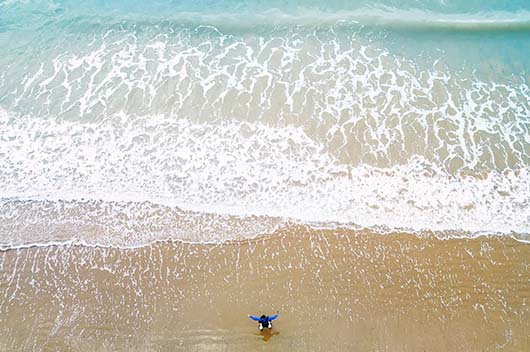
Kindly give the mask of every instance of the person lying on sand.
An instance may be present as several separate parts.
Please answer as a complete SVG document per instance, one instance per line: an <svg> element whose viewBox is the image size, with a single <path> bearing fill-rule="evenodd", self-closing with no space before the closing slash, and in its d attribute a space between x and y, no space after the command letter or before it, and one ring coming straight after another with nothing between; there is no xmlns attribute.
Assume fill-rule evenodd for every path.
<svg viewBox="0 0 530 352"><path fill-rule="evenodd" d="M261 332L266 325L269 329L272 329L272 321L278 317L279 316L279 312L276 313L278 314L271 316L262 315L260 318L250 315L249 314L249 318L255 321L258 321L258 327Z"/></svg>

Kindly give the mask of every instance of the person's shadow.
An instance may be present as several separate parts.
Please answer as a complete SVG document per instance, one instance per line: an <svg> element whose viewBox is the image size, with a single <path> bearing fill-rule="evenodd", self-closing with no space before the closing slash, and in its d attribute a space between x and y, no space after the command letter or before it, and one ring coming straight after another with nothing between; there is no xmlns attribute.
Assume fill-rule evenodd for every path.
<svg viewBox="0 0 530 352"><path fill-rule="evenodd" d="M263 338L263 340L267 342L268 341L274 336L276 336L280 334L280 332L278 331L274 331L274 332L270 329L264 329L257 335L261 335Z"/></svg>

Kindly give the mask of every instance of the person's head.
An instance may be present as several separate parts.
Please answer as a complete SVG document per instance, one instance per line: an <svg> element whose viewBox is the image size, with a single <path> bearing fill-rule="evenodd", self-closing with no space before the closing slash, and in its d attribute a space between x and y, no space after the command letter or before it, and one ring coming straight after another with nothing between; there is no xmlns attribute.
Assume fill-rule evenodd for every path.
<svg viewBox="0 0 530 352"><path fill-rule="evenodd" d="M263 314L261 317L261 319L265 319L266 317L267 316Z"/></svg>

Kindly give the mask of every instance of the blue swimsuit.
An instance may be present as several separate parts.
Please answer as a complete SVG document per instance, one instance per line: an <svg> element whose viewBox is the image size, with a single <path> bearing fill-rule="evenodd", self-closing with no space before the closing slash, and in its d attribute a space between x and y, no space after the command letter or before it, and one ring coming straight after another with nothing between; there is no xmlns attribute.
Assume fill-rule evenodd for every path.
<svg viewBox="0 0 530 352"><path fill-rule="evenodd" d="M271 316L265 316L264 318L252 316L253 315L249 315L249 318L260 323L264 326L268 326L266 325L271 321L272 321L278 317L278 314Z"/></svg>

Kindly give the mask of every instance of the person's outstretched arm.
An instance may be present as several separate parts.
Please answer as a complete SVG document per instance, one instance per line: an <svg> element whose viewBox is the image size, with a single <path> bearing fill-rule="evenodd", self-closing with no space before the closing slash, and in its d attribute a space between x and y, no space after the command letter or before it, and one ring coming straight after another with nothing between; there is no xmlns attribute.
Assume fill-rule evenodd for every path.
<svg viewBox="0 0 530 352"><path fill-rule="evenodd" d="M275 319L279 316L279 314L275 314L277 315L270 316L268 320L271 321Z"/></svg>
<svg viewBox="0 0 530 352"><path fill-rule="evenodd" d="M255 321L259 321L260 319L260 318L250 315L248 317L253 320Z"/></svg>

